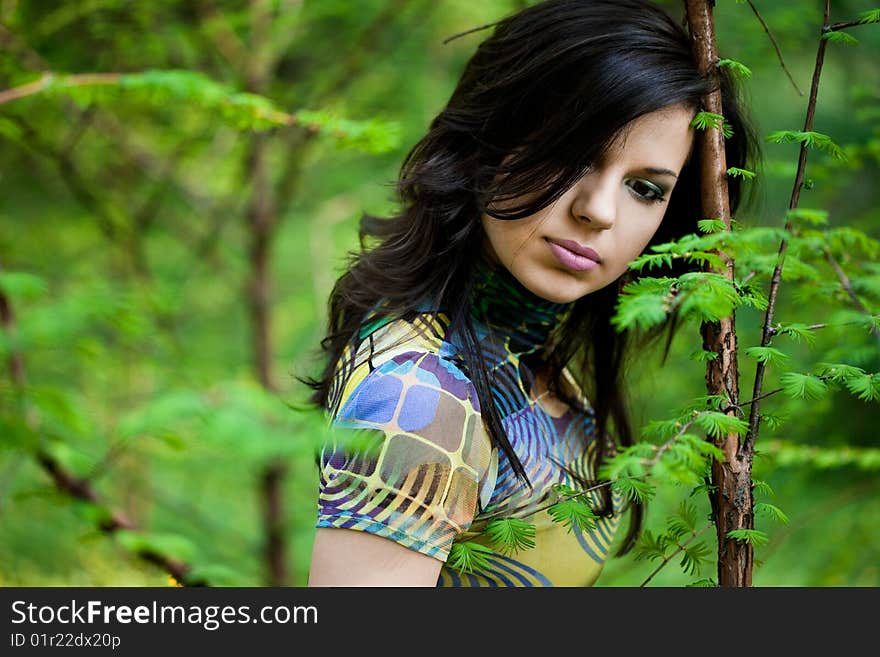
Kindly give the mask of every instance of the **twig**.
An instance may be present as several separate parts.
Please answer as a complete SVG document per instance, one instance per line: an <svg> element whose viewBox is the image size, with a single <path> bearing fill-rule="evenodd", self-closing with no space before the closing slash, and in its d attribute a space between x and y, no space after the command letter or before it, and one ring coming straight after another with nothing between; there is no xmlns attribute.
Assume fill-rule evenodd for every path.
<svg viewBox="0 0 880 657"><path fill-rule="evenodd" d="M835 273L841 285L857 309L866 316L872 317L871 313L863 304L855 292L849 279L834 256L826 246L823 250L825 256ZM876 325L872 325L871 332L877 339L880 339L880 330Z"/></svg>
<svg viewBox="0 0 880 657"><path fill-rule="evenodd" d="M453 35L443 40L441 44L445 45L453 40L469 34L487 29L495 26L498 22L494 22L488 24L482 25Z"/></svg>
<svg viewBox="0 0 880 657"><path fill-rule="evenodd" d="M50 454L40 447L36 451L36 460L51 478L58 489L66 493L72 497L99 507L104 511L104 518L99 524L99 528L103 533L112 534L120 530L138 531L137 525L122 513L108 508L103 502L100 496L86 479L81 478L68 471ZM191 586L206 586L207 582L201 578L192 578L188 575L192 568L184 562L150 549L144 549L137 552L139 557L162 568L179 582ZM14 350L10 357L10 374L14 387L19 390L23 390L25 385L25 373L22 355ZM0 289L0 310L2 314L3 329L8 333L14 330L15 320L11 304L3 291Z"/></svg>
<svg viewBox="0 0 880 657"><path fill-rule="evenodd" d="M741 402L736 405L729 405L725 410L725 412L733 409L741 408L747 405L752 404L759 400L776 394L784 390L785 389L781 387L770 391L762 393L761 395L747 401ZM825 381L834 378L830 375L823 375L816 377L820 380Z"/></svg>
<svg viewBox="0 0 880 657"><path fill-rule="evenodd" d="M803 92L798 87L791 73L785 63L779 46L769 27L751 0L748 0L748 3L753 12L756 16L767 34L775 50L780 63L783 69L798 95L803 96Z"/></svg>
<svg viewBox="0 0 880 657"><path fill-rule="evenodd" d="M673 558L686 549L686 547L708 529L712 526L712 523L707 523L703 528L698 531L693 532L691 537L682 544L678 544L678 549L666 557L664 559L641 584L640 587L645 587L657 573L669 563Z"/></svg>
<svg viewBox="0 0 880 657"><path fill-rule="evenodd" d="M772 274L768 298L768 304L763 325L761 346L769 346L772 336L772 327L775 308L788 241L783 238L778 252L777 263ZM820 38L817 52L804 126L804 132L812 131L821 72L828 40ZM789 211L797 207L803 183L808 150L806 143L801 143L798 166L789 204ZM749 419L749 428L742 446L751 450L758 433L760 422L760 413L758 401L752 404ZM765 363L759 361L756 368L752 399L760 399L762 391ZM827 26L830 18L830 0L825 0L823 26ZM792 222L789 218L785 225L785 231L790 233Z"/></svg>

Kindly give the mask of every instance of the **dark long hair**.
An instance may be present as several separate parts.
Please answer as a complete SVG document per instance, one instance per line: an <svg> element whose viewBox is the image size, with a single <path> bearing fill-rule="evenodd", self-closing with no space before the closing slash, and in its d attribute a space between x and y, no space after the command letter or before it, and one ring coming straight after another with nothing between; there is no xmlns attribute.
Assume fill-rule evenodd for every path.
<svg viewBox="0 0 880 657"><path fill-rule="evenodd" d="M676 105L699 111L702 96L711 90L710 82L698 73L688 35L665 11L645 0L545 0L499 21L469 61L446 107L431 122L426 135L407 153L397 183L401 211L390 218L363 215L360 225L360 252L350 254L349 269L337 280L329 298L327 333L321 344L325 366L320 378L299 378L313 389L310 402L328 409L335 369L345 346L355 338L365 314L382 301L381 317L409 315L426 300L434 302L448 314L451 331L459 331L489 437L506 453L516 473L530 486L524 470L505 435L491 392L491 379L483 364L467 303L482 241L481 215L485 212L498 219L525 218L546 207L580 179L627 124L645 114ZM576 409L586 410L564 384L562 370L568 366L594 407L599 467L610 451L606 436L622 447L634 443L623 386L626 355L634 337L616 331L610 321L619 295L618 285L611 284L576 301L562 326L557 328L558 344L541 358L549 389ZM680 174L676 189L652 243L660 243L695 231L700 214L699 155L695 150ZM726 141L727 165L745 168L755 143L729 75L718 70L724 110L734 135ZM630 528L617 553L622 555L633 546L643 521L643 505L632 503ZM740 188L736 178L729 179L731 210L739 204ZM603 513L611 512L609 486L602 489ZM507 199L503 211L490 208L491 200Z"/></svg>

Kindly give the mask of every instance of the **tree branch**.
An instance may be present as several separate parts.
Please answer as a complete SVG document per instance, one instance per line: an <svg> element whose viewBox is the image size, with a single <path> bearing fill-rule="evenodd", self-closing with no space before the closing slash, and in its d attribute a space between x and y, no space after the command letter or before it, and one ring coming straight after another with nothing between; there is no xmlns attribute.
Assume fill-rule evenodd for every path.
<svg viewBox="0 0 880 657"><path fill-rule="evenodd" d="M708 529L712 526L712 523L707 523L703 528L698 531L692 532L692 536L682 544L678 544L675 551L663 559L663 560L640 585L640 587L645 587L657 573L669 563L673 558L686 549L686 547Z"/></svg>
<svg viewBox="0 0 880 657"><path fill-rule="evenodd" d="M785 63L779 46L769 27L751 0L748 0L748 3L753 12L758 19L769 38L776 52L780 64L798 95L803 96L803 92L798 87L791 73Z"/></svg>
<svg viewBox="0 0 880 657"><path fill-rule="evenodd" d="M104 518L99 524L99 529L106 534L112 534L120 530L139 531L137 525L122 513L111 509L106 506L99 495L87 480L83 479L68 471L51 455L42 448L36 450L36 460L52 480L58 489L74 498L94 505L102 509ZM160 567L173 576L178 582L190 586L208 586L207 582L201 578L190 577L191 566L182 561L155 551L147 549L138 551L137 556ZM25 374L23 357L13 349L10 358L10 374L13 385L17 390L23 390L25 386ZM12 306L4 292L0 289L0 310L4 331L10 333L14 330L15 320Z"/></svg>
<svg viewBox="0 0 880 657"><path fill-rule="evenodd" d="M863 304L855 292L849 279L828 247L824 247L823 251L825 256L835 273L841 285L859 312L869 317L873 317L871 313ZM875 324L870 329L875 338L880 339L880 330Z"/></svg>
<svg viewBox="0 0 880 657"><path fill-rule="evenodd" d="M788 239L783 239L780 245L776 265L772 274L768 296L768 304L764 319L761 346L768 346L773 338L772 327L781 276L788 244ZM820 38L818 47L803 130L807 132L812 131L821 73L828 41ZM808 149L806 143L801 143L798 165L789 204L789 210L795 209L798 205L800 193L803 185ZM757 437L760 425L760 414L759 403L756 401L752 404L749 419L749 427L744 443L746 448L751 449ZM752 398L756 400L761 398L765 367L765 363L759 361L756 370ZM830 14L830 0L825 0L823 27L828 25ZM785 225L785 232L791 232L792 221L790 218Z"/></svg>

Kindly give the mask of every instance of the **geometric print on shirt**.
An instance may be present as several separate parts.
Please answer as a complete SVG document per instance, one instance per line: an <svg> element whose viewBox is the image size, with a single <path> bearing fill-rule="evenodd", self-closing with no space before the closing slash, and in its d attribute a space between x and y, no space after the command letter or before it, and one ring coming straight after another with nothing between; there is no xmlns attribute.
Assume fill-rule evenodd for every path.
<svg viewBox="0 0 880 657"><path fill-rule="evenodd" d="M375 449L352 451L339 444L326 445L322 452L317 527L349 528L374 533L446 562L453 542L468 540L492 547L483 531L490 520L512 516L535 524L535 547L512 554L491 554L488 569L464 574L443 563L437 586L588 586L600 575L620 519L621 497L613 495L614 514L599 518L592 530L569 529L553 521L546 509L555 499L554 483L580 489L584 481L594 481L595 436L592 409L582 396L585 412L569 407L560 415L551 415L537 399L535 377L528 364L531 356L546 344L569 307L540 299L524 288L503 269L483 263L478 268L480 278L473 291L474 323L485 366L490 373L494 403L506 436L532 483L531 490L517 477L505 452L492 448L481 419L480 403L460 355L462 349L444 313L425 309L407 316L365 324L352 348L346 349L338 363L330 397L330 423L372 437ZM577 391L575 380L566 372L568 383ZM599 504L598 495L590 493L594 506Z"/></svg>

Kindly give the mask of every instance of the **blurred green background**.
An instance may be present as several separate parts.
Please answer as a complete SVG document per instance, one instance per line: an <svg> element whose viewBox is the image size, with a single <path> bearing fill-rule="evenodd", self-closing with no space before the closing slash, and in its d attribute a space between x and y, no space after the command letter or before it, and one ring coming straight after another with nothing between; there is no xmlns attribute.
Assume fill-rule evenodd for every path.
<svg viewBox="0 0 880 657"><path fill-rule="evenodd" d="M533 3L510 0L252 0L61 1L0 0L0 283L10 304L0 348L4 363L0 395L0 586L131 586L172 584L166 571L135 556L159 551L192 565L191 574L219 585L305 584L314 529L316 477L311 448L317 425L290 410L306 393L292 375L316 374L328 293L357 242L357 222L362 212L388 214L394 210L393 183L404 156L448 98L466 61L487 31L445 40ZM878 405L834 390L817 401L770 397L762 411L784 418L775 429L764 423L754 473L776 492L770 500L790 517L787 526L758 518L771 540L756 551L755 586L875 586L880 584ZM830 227L850 226L880 238L877 183L880 145L880 24L852 28L857 44L829 43L814 127L848 149L846 164L812 151L801 206L828 210ZM821 1L756 2L803 96L789 82L766 34L747 3L719 0L715 16L721 55L745 63L754 73L743 85L758 133L802 128L822 15ZM633 408L639 423L670 417L704 391L704 366L690 356L701 345L697 326L684 326L663 366L657 353L641 354L631 372ZM851 305L821 254L799 254L816 267L820 277L784 278L776 316L779 321L840 324L851 318ZM875 373L880 367L878 341L865 330L845 324L816 331L815 345L777 339L794 371L809 371L820 361L846 362ZM782 227L797 160L797 146L763 143L765 162L739 222ZM838 257L865 305L877 312L880 266L857 249ZM657 565L629 556L609 561L599 586L638 586ZM760 313L739 311L742 398L750 398L755 363L742 356L742 347L759 344ZM660 528L689 491L663 488L649 508L648 527ZM38 454L73 476L66 487L96 492L99 504L78 500L54 484ZM680 586L715 572L684 574L674 560L650 585ZM832 21L850 20L873 8L872 2L834 0ZM139 532L101 532L109 509L123 515ZM674 15L682 16L682 3L664 2ZM816 447L800 454L779 444ZM764 390L777 386L772 367ZM691 498L706 513L707 500Z"/></svg>

